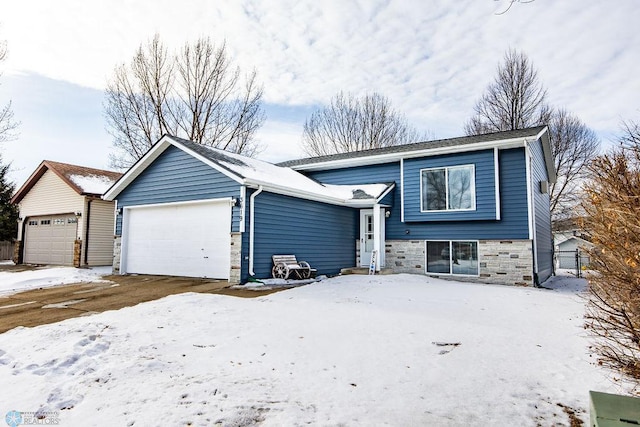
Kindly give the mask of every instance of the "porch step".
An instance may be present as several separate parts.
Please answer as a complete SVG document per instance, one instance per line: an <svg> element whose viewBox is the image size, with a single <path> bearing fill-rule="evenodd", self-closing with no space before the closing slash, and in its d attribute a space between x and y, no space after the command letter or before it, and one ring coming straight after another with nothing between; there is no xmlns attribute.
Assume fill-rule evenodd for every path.
<svg viewBox="0 0 640 427"><path fill-rule="evenodd" d="M369 268L365 267L348 267L350 268L345 268L341 269L340 273L344 275L352 274L367 275L368 275L369 271ZM394 272L390 269L388 268L384 268L375 274L379 275L384 275L391 274Z"/></svg>

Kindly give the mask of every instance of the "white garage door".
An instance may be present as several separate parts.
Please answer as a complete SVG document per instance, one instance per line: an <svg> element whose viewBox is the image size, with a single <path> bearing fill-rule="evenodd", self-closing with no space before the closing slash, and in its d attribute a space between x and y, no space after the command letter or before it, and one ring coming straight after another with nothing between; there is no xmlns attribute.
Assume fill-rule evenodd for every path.
<svg viewBox="0 0 640 427"><path fill-rule="evenodd" d="M34 217L29 217L25 225L24 254L23 262L31 264L73 265L73 259L74 243L77 231L77 220L74 214L68 215L58 215Z"/></svg>
<svg viewBox="0 0 640 427"><path fill-rule="evenodd" d="M230 267L230 251L231 207L228 200L215 202L175 204L160 206L131 208L125 210L125 227L123 231L123 272L130 273L228 279Z"/></svg>

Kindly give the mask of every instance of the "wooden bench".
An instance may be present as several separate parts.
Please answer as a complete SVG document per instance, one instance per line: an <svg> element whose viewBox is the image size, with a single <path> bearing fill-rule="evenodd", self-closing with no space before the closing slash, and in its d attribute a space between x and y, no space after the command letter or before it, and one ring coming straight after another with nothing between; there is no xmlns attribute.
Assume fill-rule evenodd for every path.
<svg viewBox="0 0 640 427"><path fill-rule="evenodd" d="M298 279L306 279L311 278L312 270L309 264L305 261L297 261L296 256L294 255L273 255L272 257L273 263L272 274L274 278L288 279L293 272Z"/></svg>

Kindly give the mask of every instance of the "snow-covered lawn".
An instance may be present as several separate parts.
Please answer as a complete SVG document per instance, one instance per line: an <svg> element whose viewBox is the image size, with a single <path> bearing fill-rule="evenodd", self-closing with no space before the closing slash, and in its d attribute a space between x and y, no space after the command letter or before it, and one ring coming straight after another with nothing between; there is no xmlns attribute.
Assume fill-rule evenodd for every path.
<svg viewBox="0 0 640 427"><path fill-rule="evenodd" d="M176 425L275 426L313 425L470 426L569 426L569 419L563 407L573 408L584 421L588 420L588 390L613 391L610 383L588 355L588 340L582 327L584 302L574 279L556 279L546 284L554 290L468 284L409 275L339 277L253 299L206 294L182 294L128 308L29 329L17 328L0 336L0 414L10 410L56 412L61 426L115 425L130 426Z"/></svg>
<svg viewBox="0 0 640 427"><path fill-rule="evenodd" d="M6 295L28 290L55 286L74 283L91 282L99 282L101 276L111 274L112 268L109 266L105 267L80 268L66 267L43 267L25 271L0 271L0 296ZM3 261L2 264L9 265L13 265L12 261Z"/></svg>

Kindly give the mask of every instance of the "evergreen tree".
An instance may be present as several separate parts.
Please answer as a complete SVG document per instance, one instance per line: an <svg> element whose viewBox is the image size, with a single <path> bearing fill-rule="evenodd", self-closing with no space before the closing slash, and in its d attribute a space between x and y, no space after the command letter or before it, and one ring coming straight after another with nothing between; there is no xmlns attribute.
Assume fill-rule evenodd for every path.
<svg viewBox="0 0 640 427"><path fill-rule="evenodd" d="M10 168L10 164L3 164L0 156L0 241L9 241L15 239L17 236L18 207L10 202L15 189L15 184L8 181L8 173Z"/></svg>

